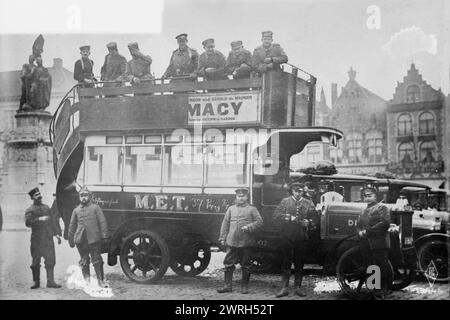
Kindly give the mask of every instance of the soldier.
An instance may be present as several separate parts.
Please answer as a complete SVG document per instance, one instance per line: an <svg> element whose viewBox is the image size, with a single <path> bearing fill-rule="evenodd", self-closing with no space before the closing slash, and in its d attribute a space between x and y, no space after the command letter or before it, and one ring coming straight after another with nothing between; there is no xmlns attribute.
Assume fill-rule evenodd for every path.
<svg viewBox="0 0 450 320"><path fill-rule="evenodd" d="M299 182L290 183L290 190L291 196L283 199L275 210L274 215L274 219L282 221L281 231L282 275L282 287L276 297L281 297L289 295L288 288L292 262L294 262L295 272L295 280L294 285L296 289L295 294L302 297L306 296L306 292L302 286L303 271L305 252L308 239L307 228L311 222L309 218L312 212L313 214L315 210L314 203L303 195L305 186Z"/></svg>
<svg viewBox="0 0 450 320"><path fill-rule="evenodd" d="M225 57L222 53L215 49L215 44L214 39L210 38L203 41L202 44L205 50L205 52L200 55L199 59L199 63L197 73L198 77L199 76L205 77L205 80L213 80L228 79L225 70L226 65L226 61Z"/></svg>
<svg viewBox="0 0 450 320"><path fill-rule="evenodd" d="M288 58L281 46L279 44L273 43L273 31L263 31L262 34L262 45L254 50L252 60L252 64L257 73L261 74L269 70L280 70L280 64L288 62Z"/></svg>
<svg viewBox="0 0 450 320"><path fill-rule="evenodd" d="M70 247L77 246L81 259L79 262L85 281L90 284L90 270L89 265L91 259L95 270L99 286L104 287L105 285L104 281L103 262L101 254L102 241L108 240L108 232L106 220L101 209L98 205L91 202L91 193L85 186L79 191L80 204L73 211L69 227L68 237Z"/></svg>
<svg viewBox="0 0 450 320"><path fill-rule="evenodd" d="M196 50L191 48L187 46L188 41L186 32L175 37L177 41L179 48L173 51L170 61L170 63L164 74L161 78L178 77L189 77L192 79L196 79L196 71L198 66L198 62L199 56Z"/></svg>
<svg viewBox="0 0 450 320"><path fill-rule="evenodd" d="M133 84L139 84L143 80L151 80L154 78L151 74L151 69L152 59L149 55L145 55L140 52L138 44L139 43L133 42L128 45L132 59L128 62L126 66L125 79L129 81Z"/></svg>
<svg viewBox="0 0 450 320"><path fill-rule="evenodd" d="M122 77L126 70L127 63L126 58L119 54L117 47L117 43L113 42L107 44L107 48L109 52L105 57L105 62L101 69L101 81L120 81Z"/></svg>
<svg viewBox="0 0 450 320"><path fill-rule="evenodd" d="M25 216L25 224L32 229L31 238L31 250L32 262L31 267L34 284L30 289L35 289L40 287L40 265L41 257L43 257L45 261L45 266L47 273L47 288L62 288L54 280L55 253L55 249L53 240L53 236L57 236L58 244L61 244L61 231L57 217L53 216L51 209L46 205L42 203L42 196L38 188L33 188L28 194L33 201L33 205L26 209Z"/></svg>
<svg viewBox="0 0 450 320"><path fill-rule="evenodd" d="M228 74L232 75L234 79L249 78L251 70L252 62L252 57L251 52L243 48L243 44L242 41L232 41L231 44L232 52L231 50L227 59L226 69Z"/></svg>
<svg viewBox="0 0 450 320"><path fill-rule="evenodd" d="M377 202L377 191L375 187L371 185L367 185L362 191L363 201L367 203L367 207L359 218L357 225L359 230L358 233L365 263L368 265L372 264L379 266L381 274L381 286L380 290L381 298L384 299L392 279L389 279L388 272L389 272L388 253L390 246L390 237L388 231L390 224L390 215L388 207L382 204Z"/></svg>
<svg viewBox="0 0 450 320"><path fill-rule="evenodd" d="M78 81L78 83L83 85L87 87L91 87L94 81L98 81L94 78L93 69L94 64L93 60L89 59L90 53L90 45L85 45L80 47L81 58L75 62L74 69L74 79Z"/></svg>
<svg viewBox="0 0 450 320"><path fill-rule="evenodd" d="M250 276L250 247L255 244L255 239L253 233L262 226L263 221L257 209L248 203L248 190L244 188L236 189L236 199L235 204L229 207L225 215L222 223L219 241L222 246L226 246L226 255L224 259L225 273L224 272L225 284L223 288L217 290L218 293L232 292L232 281L235 264L240 263L242 268L241 293L248 294L248 287Z"/></svg>

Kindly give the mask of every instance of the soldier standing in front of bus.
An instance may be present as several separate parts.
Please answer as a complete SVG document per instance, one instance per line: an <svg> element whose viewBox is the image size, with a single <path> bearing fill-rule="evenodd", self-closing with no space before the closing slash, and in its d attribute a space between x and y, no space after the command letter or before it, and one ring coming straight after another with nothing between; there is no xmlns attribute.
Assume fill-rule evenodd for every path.
<svg viewBox="0 0 450 320"><path fill-rule="evenodd" d="M30 198L33 200L33 205L28 208L25 213L25 224L32 229L31 238L31 248L32 263L31 267L34 284L30 289L36 289L40 287L40 265L41 257L43 257L45 261L45 266L47 273L47 288L62 288L54 280L55 253L55 249L53 240L53 236L57 236L58 244L61 244L61 230L59 224L58 217L54 216L54 212L46 205L42 203L42 196L38 188L34 188L29 193Z"/></svg>
<svg viewBox="0 0 450 320"><path fill-rule="evenodd" d="M227 60L226 69L227 73L233 76L233 79L249 78L251 73L252 65L252 57L251 52L243 48L243 44L241 40L231 42L231 46L232 50L229 53Z"/></svg>
<svg viewBox="0 0 450 320"><path fill-rule="evenodd" d="M199 56L197 51L193 49L188 46L188 36L185 32L175 37L177 41L179 48L173 51L170 61L169 65L162 77L162 79L167 78L175 78L180 77L185 78L189 78L193 80L197 78L196 71L198 66L198 62Z"/></svg>
<svg viewBox="0 0 450 320"><path fill-rule="evenodd" d="M103 262L101 254L102 241L108 240L108 229L105 217L101 209L98 205L91 202L91 193L85 186L79 191L80 205L74 209L72 214L68 232L69 244L72 249L76 245L81 258L79 262L85 282L90 283L90 269L89 267L91 259L96 274L99 286L104 287L104 281Z"/></svg>
<svg viewBox="0 0 450 320"><path fill-rule="evenodd" d="M210 38L203 41L202 44L204 48L205 52L202 53L199 58L199 63L197 73L198 77L199 76L205 77L206 80L215 80L228 79L225 70L226 64L226 60L224 55L219 51L215 49L215 43L214 39Z"/></svg>
<svg viewBox="0 0 450 320"><path fill-rule="evenodd" d="M224 272L225 284L223 288L217 290L218 293L232 292L232 281L235 264L240 263L242 268L241 293L247 295L250 276L250 247L255 244L255 239L253 233L261 227L263 223L262 219L257 209L249 204L249 199L248 190L244 188L240 188L236 190L236 197L235 204L229 207L224 217L221 228L219 241L222 246L226 246L226 255L224 259L225 273Z"/></svg>
<svg viewBox="0 0 450 320"><path fill-rule="evenodd" d="M390 215L388 207L382 204L377 202L377 191L374 186L368 185L362 190L363 201L367 203L367 207L359 218L357 225L359 230L358 234L366 266L372 264L380 267L381 279L381 290L375 293L379 294L383 300L386 296L390 281L388 274L389 267L388 258L388 253L390 246L390 238L388 230L390 226Z"/></svg>
<svg viewBox="0 0 450 320"><path fill-rule="evenodd" d="M253 67L256 71L257 74L261 74L267 71L272 70L280 70L280 64L288 62L288 58L281 46L279 44L273 43L273 31L263 31L262 34L262 45L256 48L253 53L252 61Z"/></svg>
<svg viewBox="0 0 450 320"><path fill-rule="evenodd" d="M275 219L282 221L281 232L282 274L282 287L276 297L283 297L289 294L288 289L292 262L294 263L295 271L295 294L302 297L306 296L306 291L302 286L303 270L305 259L305 254L308 238L307 229L311 221L309 218L311 213L315 213L315 207L312 201L306 198L304 194L305 185L298 182L294 182L290 184L290 190L291 196L286 198L282 199L279 206L275 209L274 214Z"/></svg>

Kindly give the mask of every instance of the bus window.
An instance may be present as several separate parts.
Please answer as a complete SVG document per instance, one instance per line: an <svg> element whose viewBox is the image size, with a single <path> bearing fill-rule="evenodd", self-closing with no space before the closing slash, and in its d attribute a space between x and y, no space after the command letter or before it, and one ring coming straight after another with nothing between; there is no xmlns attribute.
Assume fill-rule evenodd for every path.
<svg viewBox="0 0 450 320"><path fill-rule="evenodd" d="M350 198L350 202L360 202L361 200L361 191L363 186L361 185L352 185L351 188L350 193L351 191Z"/></svg>
<svg viewBox="0 0 450 320"><path fill-rule="evenodd" d="M225 186L229 187L233 186L242 186L247 184L247 168L246 145L237 145L213 144L206 147L206 177L205 182L206 186Z"/></svg>
<svg viewBox="0 0 450 320"><path fill-rule="evenodd" d="M125 146L125 159L124 180L124 184L131 185L161 185L161 165L162 161L161 145L155 145L153 146Z"/></svg>
<svg viewBox="0 0 450 320"><path fill-rule="evenodd" d="M85 173L85 180L87 184L121 184L122 168L122 147L109 147L101 146L103 147L89 146L87 149L87 153L85 159L86 168Z"/></svg>
<svg viewBox="0 0 450 320"><path fill-rule="evenodd" d="M164 150L164 185L181 186L202 186L203 170L203 153L201 145L184 144L180 144L176 145L165 145Z"/></svg>

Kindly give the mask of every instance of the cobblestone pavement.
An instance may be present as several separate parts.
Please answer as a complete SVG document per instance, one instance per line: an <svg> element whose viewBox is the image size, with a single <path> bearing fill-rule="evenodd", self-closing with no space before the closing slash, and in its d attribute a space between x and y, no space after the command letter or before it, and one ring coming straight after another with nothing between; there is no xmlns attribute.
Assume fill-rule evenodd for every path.
<svg viewBox="0 0 450 320"><path fill-rule="evenodd" d="M0 299L144 299L165 300L169 299L182 300L200 300L204 299L233 300L245 299L264 300L277 299L273 296L278 292L279 276L275 275L252 275L250 285L250 294L244 295L239 293L240 269L236 270L234 281L234 292L225 294L217 294L216 289L223 285L223 273L221 269L223 257L221 252L213 253L210 265L201 275L193 278L187 278L176 275L169 269L159 283L151 285L142 285L131 282L123 273L119 265L112 267L105 265L105 275L111 286L112 294L111 298L94 298L81 289L69 289L67 282L71 265L76 265L79 258L76 250L69 247L67 242L63 241L62 245L56 247L57 263L55 269L55 280L64 286L60 289L45 289L45 271L42 261L41 276L41 285L44 287L37 290L30 290L29 287L32 283L31 272L29 265L31 261L29 254L29 241L30 233L26 231L1 231L0 236ZM301 298L291 295L281 299L286 300L304 299L325 300L346 299L340 292L335 278L312 275L307 275L304 280L309 295L305 298ZM430 299L449 300L449 284L436 284L430 288L428 282L416 282L404 290L392 293L387 299Z"/></svg>

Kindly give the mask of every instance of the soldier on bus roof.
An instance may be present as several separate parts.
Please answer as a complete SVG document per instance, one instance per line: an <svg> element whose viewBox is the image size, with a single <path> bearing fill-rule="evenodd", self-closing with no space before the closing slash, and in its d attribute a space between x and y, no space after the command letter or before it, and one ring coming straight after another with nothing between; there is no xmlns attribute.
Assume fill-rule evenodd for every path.
<svg viewBox="0 0 450 320"><path fill-rule="evenodd" d="M225 273L224 272L225 284L223 288L217 290L218 293L232 292L232 281L235 264L240 263L242 268L241 294L247 294L250 276L250 269L251 265L250 254L250 248L255 245L255 241L254 232L262 226L263 222L261 217L257 209L249 204L249 200L248 189L244 188L236 189L236 199L235 204L229 207L222 222L219 240L222 246L226 246L226 255L224 259Z"/></svg>
<svg viewBox="0 0 450 320"><path fill-rule="evenodd" d="M179 48L173 51L170 61L169 65L162 77L162 79L166 78L179 77L189 77L192 79L196 79L196 72L198 65L198 60L199 56L196 50L191 48L187 45L188 41L186 32L176 36L177 41Z"/></svg>
<svg viewBox="0 0 450 320"><path fill-rule="evenodd" d="M252 57L250 51L243 48L243 44L241 40L231 42L231 46L232 50L230 51L227 59L226 70L228 74L232 75L234 79L249 78L252 67Z"/></svg>
<svg viewBox="0 0 450 320"><path fill-rule="evenodd" d="M224 55L219 51L215 49L215 39L210 38L203 41L202 44L205 51L200 55L198 68L197 75L205 78L205 80L213 80L228 79L225 70L226 64L226 60Z"/></svg>
<svg viewBox="0 0 450 320"><path fill-rule="evenodd" d="M89 87L93 86L93 82L98 80L94 76L93 72L93 68L94 64L93 60L89 59L90 53L90 45L85 45L80 47L81 58L75 62L74 69L74 79L78 81L78 83L83 85Z"/></svg>
<svg viewBox="0 0 450 320"><path fill-rule="evenodd" d="M280 69L280 64L288 62L288 58L281 46L279 44L273 43L273 31L263 31L262 34L262 45L258 47L254 50L252 60L253 68L255 68L257 73L260 74L265 72L269 70L275 70Z"/></svg>
<svg viewBox="0 0 450 320"><path fill-rule="evenodd" d="M152 58L148 55L144 55L144 54L140 52L139 47L137 42L128 43L128 47L132 58L129 62L128 60L126 67L126 71L124 75L124 79L131 82L133 84L138 84L142 80L152 80L153 78L151 71Z"/></svg>
<svg viewBox="0 0 450 320"><path fill-rule="evenodd" d="M101 69L101 81L120 81L122 77L126 70L126 65L127 63L126 58L119 54L116 42L111 42L107 44L107 48L109 53L105 56L105 60L104 64ZM113 85L104 84L107 86L115 86Z"/></svg>

